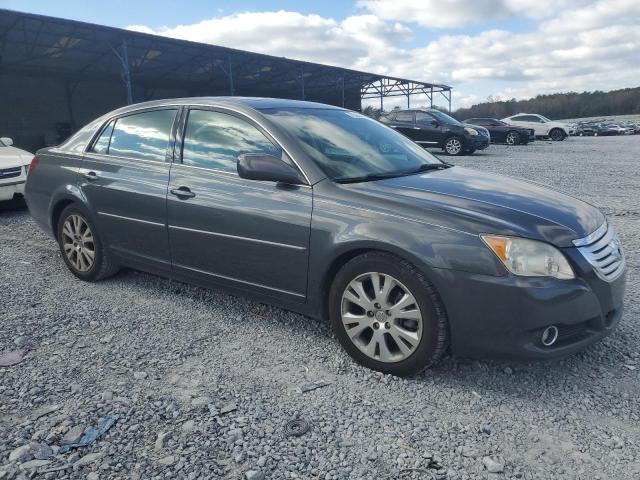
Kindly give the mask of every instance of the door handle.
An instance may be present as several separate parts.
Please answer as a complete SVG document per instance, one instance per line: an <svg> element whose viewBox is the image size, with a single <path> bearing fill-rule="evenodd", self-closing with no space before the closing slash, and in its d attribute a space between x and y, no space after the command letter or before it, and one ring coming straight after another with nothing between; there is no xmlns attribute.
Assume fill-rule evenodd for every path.
<svg viewBox="0 0 640 480"><path fill-rule="evenodd" d="M413 129L415 130L419 130L422 128L418 127L415 127L414 125Z"/></svg>
<svg viewBox="0 0 640 480"><path fill-rule="evenodd" d="M95 181L99 179L100 178L95 172L91 171L90 172L83 174L83 176L86 180L91 181Z"/></svg>
<svg viewBox="0 0 640 480"><path fill-rule="evenodd" d="M170 190L170 193L176 196L180 199L194 198L197 195L191 191L188 187L182 186L181 187L175 188Z"/></svg>

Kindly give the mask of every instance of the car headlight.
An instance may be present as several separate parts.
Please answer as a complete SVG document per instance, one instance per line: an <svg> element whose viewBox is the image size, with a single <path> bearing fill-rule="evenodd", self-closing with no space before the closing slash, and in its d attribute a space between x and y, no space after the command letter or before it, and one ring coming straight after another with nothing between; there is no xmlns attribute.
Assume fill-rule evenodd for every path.
<svg viewBox="0 0 640 480"><path fill-rule="evenodd" d="M521 238L492 235L481 235L482 239L501 261L510 272L519 276L542 277L552 277L560 279L574 279L575 275L570 265L561 251L549 244L543 242Z"/></svg>
<svg viewBox="0 0 640 480"><path fill-rule="evenodd" d="M479 135L479 133L478 131L474 129L469 127L465 127L464 129L465 133L472 135Z"/></svg>

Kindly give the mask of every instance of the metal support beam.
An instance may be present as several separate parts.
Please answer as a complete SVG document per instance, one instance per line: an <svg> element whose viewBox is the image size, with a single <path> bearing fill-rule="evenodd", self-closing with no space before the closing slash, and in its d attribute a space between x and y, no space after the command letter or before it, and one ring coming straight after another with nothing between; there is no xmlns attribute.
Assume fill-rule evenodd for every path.
<svg viewBox="0 0 640 480"><path fill-rule="evenodd" d="M228 59L228 69L229 87L230 95L233 96L235 95L234 81L233 76L232 64L231 60L231 56L229 54Z"/></svg>
<svg viewBox="0 0 640 480"><path fill-rule="evenodd" d="M305 100L305 85L304 70L304 66L302 65L300 69L301 89L301 99L304 100Z"/></svg>
<svg viewBox="0 0 640 480"><path fill-rule="evenodd" d="M127 45L126 41L123 40L121 47L122 52L118 52L117 48L111 47L113 53L119 58L121 65L121 76L126 88L127 94L127 104L130 105L133 103L133 98L132 87L129 64Z"/></svg>
<svg viewBox="0 0 640 480"><path fill-rule="evenodd" d="M429 99L430 97L430 108L433 108L433 96L434 90L432 85L430 89L430 94Z"/></svg>

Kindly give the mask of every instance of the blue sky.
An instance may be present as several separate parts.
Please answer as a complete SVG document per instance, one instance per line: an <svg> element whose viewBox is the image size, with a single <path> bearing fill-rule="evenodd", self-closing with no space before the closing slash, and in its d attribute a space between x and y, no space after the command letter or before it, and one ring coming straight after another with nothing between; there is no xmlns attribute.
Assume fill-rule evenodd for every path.
<svg viewBox="0 0 640 480"><path fill-rule="evenodd" d="M41 0L0 0L0 7L78 20L198 41L416 79L451 84L454 88L454 106L465 106L485 100L489 95L499 98L527 98L537 94L563 91L604 90L638 86L640 73L640 1L634 0L408 0L242 1L134 1L112 0L108 2L91 0L56 2Z"/></svg>

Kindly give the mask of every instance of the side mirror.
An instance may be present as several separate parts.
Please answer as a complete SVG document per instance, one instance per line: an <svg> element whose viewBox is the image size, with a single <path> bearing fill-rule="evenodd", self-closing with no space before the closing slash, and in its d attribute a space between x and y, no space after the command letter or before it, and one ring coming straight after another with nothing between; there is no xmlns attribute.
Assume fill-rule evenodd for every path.
<svg viewBox="0 0 640 480"><path fill-rule="evenodd" d="M8 147L9 146L13 145L13 141L11 138L7 137L1 137L0 140L1 143Z"/></svg>
<svg viewBox="0 0 640 480"><path fill-rule="evenodd" d="M279 158L268 154L244 154L239 156L237 164L237 170L240 177L251 180L265 181L269 181L293 185L300 185L306 183L299 171L295 168L289 165Z"/></svg>

